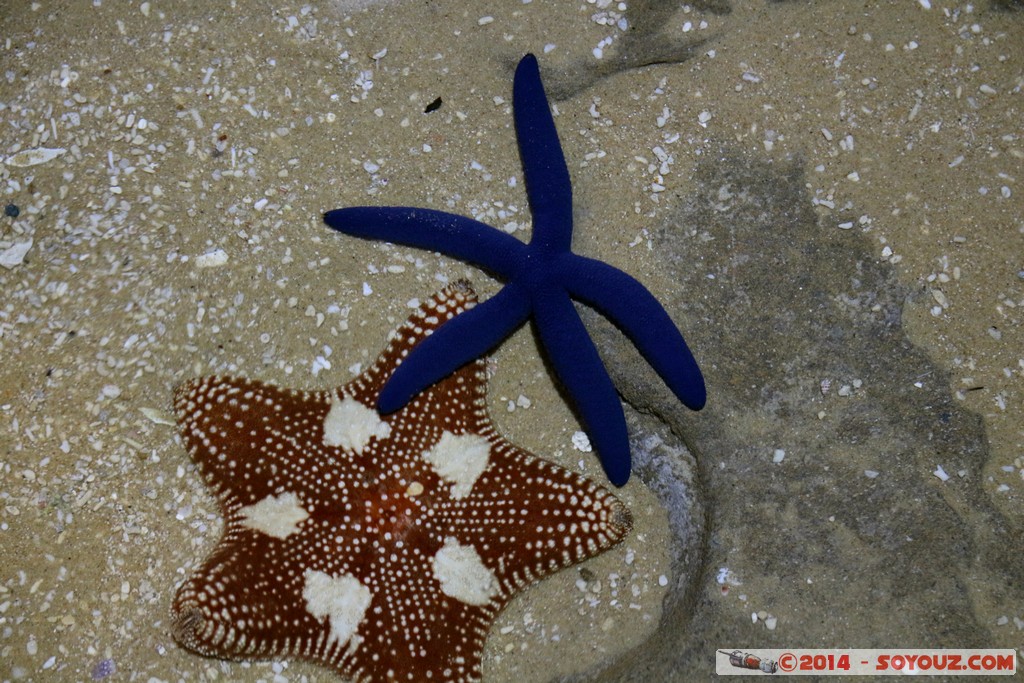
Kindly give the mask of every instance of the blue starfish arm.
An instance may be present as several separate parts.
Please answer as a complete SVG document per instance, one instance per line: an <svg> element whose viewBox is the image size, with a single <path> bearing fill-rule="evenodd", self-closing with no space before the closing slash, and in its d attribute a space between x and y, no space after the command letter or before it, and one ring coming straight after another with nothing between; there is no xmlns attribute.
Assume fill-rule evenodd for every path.
<svg viewBox="0 0 1024 683"><path fill-rule="evenodd" d="M631 469L631 457L623 409L617 393L604 367L596 349L570 299L558 291L550 295L538 295L533 298L533 312L537 331L542 345L557 377L570 395L609 480L616 486L622 486L628 481Z"/></svg>
<svg viewBox="0 0 1024 683"><path fill-rule="evenodd" d="M617 325L630 339L681 402L690 409L700 410L706 403L706 389L702 374L682 335L665 310L651 293L638 281L624 272L602 262L578 256L574 259L573 273L562 278L564 285L572 297L593 308Z"/></svg>
<svg viewBox="0 0 1024 683"><path fill-rule="evenodd" d="M530 300L521 287L511 284L483 303L461 313L442 325L415 346L388 379L379 394L377 408L384 415L403 408L415 396L428 387L453 373L467 363L487 353L527 320L530 313Z"/></svg>
<svg viewBox="0 0 1024 683"><path fill-rule="evenodd" d="M529 53L518 63L513 84L513 114L529 203L533 219L533 234L530 244L552 251L568 251L571 245L572 231L572 191L569 173L540 76L537 59Z"/></svg>
<svg viewBox="0 0 1024 683"><path fill-rule="evenodd" d="M329 211L322 218L328 226L337 231L362 238L386 241L443 253L448 256L472 263L490 271L503 280L511 277L510 265L518 261L517 257L527 246L510 235L478 221L454 214L429 209L406 207L350 207Z"/></svg>

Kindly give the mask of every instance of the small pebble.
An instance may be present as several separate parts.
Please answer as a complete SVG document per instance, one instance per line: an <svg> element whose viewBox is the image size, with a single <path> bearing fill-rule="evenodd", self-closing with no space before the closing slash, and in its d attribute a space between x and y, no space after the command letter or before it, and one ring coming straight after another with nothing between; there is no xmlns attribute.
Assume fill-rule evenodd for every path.
<svg viewBox="0 0 1024 683"><path fill-rule="evenodd" d="M5 206L4 212L6 216L13 218L17 218L20 214L20 208L16 204L10 203Z"/></svg>
<svg viewBox="0 0 1024 683"><path fill-rule="evenodd" d="M100 680L109 676L116 671L116 666L113 659L102 659L92 668L91 676L93 680Z"/></svg>
<svg viewBox="0 0 1024 683"><path fill-rule="evenodd" d="M582 452L592 452L592 446L586 433L581 431L576 431L572 436L572 442L575 449Z"/></svg>
<svg viewBox="0 0 1024 683"><path fill-rule="evenodd" d="M199 255L194 258L194 263L197 268L210 268L222 266L228 261L228 255L226 251L220 248L216 248Z"/></svg>

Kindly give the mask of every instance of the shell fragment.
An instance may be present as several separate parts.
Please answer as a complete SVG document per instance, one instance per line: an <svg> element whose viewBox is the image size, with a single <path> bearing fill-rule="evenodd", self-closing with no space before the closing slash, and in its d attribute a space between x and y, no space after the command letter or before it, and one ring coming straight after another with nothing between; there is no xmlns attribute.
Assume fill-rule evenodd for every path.
<svg viewBox="0 0 1024 683"><path fill-rule="evenodd" d="M37 148L33 149L24 150L6 158L4 163L11 166L22 167L28 167L48 162L59 156L65 154L67 150L64 148Z"/></svg>

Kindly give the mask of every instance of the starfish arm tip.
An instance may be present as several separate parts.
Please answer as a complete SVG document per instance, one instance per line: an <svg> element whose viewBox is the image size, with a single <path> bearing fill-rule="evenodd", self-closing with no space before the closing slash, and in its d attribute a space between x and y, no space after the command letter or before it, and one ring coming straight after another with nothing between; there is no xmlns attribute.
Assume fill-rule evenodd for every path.
<svg viewBox="0 0 1024 683"><path fill-rule="evenodd" d="M533 67L539 69L537 57L531 52L527 52L520 60L517 65L516 74L518 76L521 70Z"/></svg>
<svg viewBox="0 0 1024 683"><path fill-rule="evenodd" d="M631 464L628 458L624 459L620 458L611 462L607 462L602 459L606 474L611 484L617 487L625 486L628 482L631 475Z"/></svg>
<svg viewBox="0 0 1024 683"><path fill-rule="evenodd" d="M699 380L699 385L694 381L691 394L691 403L687 406L696 411L702 410L705 406L707 401L707 394L706 385L702 376L698 378Z"/></svg>
<svg viewBox="0 0 1024 683"><path fill-rule="evenodd" d="M399 385L395 385L389 381L385 384L380 393L377 400L377 410L382 415L387 415L398 411L405 407L414 395Z"/></svg>

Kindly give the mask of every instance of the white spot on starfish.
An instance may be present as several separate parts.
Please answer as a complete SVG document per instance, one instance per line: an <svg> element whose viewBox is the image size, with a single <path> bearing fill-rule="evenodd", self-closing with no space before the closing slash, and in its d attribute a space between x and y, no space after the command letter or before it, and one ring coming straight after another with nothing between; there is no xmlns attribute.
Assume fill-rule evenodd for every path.
<svg viewBox="0 0 1024 683"><path fill-rule="evenodd" d="M376 411L364 405L351 397L347 396L340 401L334 400L324 422L324 445L352 450L360 455L373 436L380 440L387 438L391 432L391 426L382 420Z"/></svg>
<svg viewBox="0 0 1024 683"><path fill-rule="evenodd" d="M423 459L445 480L453 483L451 494L456 499L461 499L469 494L473 486L488 465L490 453L490 443L484 438L475 434L455 435L445 430L438 442L429 450L422 454Z"/></svg>
<svg viewBox="0 0 1024 683"><path fill-rule="evenodd" d="M441 584L441 589L444 594L468 604L479 606L487 604L499 591L499 585L492 571L484 565L479 554L473 546L459 544L456 538L450 536L445 538L445 544L436 554L432 561L432 568L435 576Z"/></svg>
<svg viewBox="0 0 1024 683"><path fill-rule="evenodd" d="M255 504L243 507L238 512L243 517L242 525L254 529L279 539L283 539L298 531L300 523L309 517L308 513L303 507L297 495L291 492L287 492L277 496L270 495Z"/></svg>
<svg viewBox="0 0 1024 683"><path fill-rule="evenodd" d="M328 617L330 626L330 639L342 646L352 639L370 604L372 596L370 590L356 578L348 574L337 577L333 577L321 571L306 570L304 575L305 581L303 593L307 611L319 620ZM353 642L353 648L359 645L361 640Z"/></svg>

